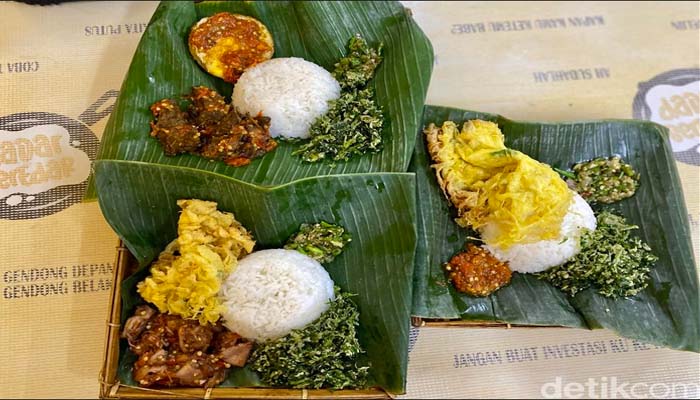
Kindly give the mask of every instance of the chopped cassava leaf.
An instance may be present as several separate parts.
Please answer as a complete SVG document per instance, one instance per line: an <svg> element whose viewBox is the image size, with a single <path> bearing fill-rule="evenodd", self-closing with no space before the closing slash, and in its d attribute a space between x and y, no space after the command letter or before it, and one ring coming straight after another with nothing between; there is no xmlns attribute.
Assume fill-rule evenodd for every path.
<svg viewBox="0 0 700 400"><path fill-rule="evenodd" d="M363 351L357 338L357 327L359 323L359 313L354 303L349 299L352 295L340 292L339 288L335 286L335 299L330 304L330 308L315 321L302 329L295 330L280 339L260 344L254 351L249 361L249 366L260 374L262 381L273 386L281 386L299 388L331 388L336 389L365 387L369 366L360 366L357 359Z"/></svg>
<svg viewBox="0 0 700 400"><path fill-rule="evenodd" d="M324 264L332 262L342 251L344 246L351 241L351 237L342 226L335 225L324 221L311 225L313 224L302 224L298 232L288 240L284 247L286 249L296 250Z"/></svg>
<svg viewBox="0 0 700 400"><path fill-rule="evenodd" d="M328 158L337 161L346 161L354 155L362 154L369 151L374 152L381 150L382 139L381 134L383 123L383 117L380 109L375 103L372 90L368 88L361 90L356 90L342 93L340 98L334 101L328 113L316 120L310 129L311 140L293 153L301 154L304 161L313 162Z"/></svg>
<svg viewBox="0 0 700 400"><path fill-rule="evenodd" d="M539 278L546 280L563 291L573 296L578 292L593 286L601 295L614 298L632 296L638 293L647 287L649 279L649 271L658 258L652 254L650 247L638 238L630 236L630 232L638 227L634 225L629 225L623 217L607 212L602 212L597 217L597 227L595 231L588 231L581 236L581 252L562 265L538 274Z"/></svg>
<svg viewBox="0 0 700 400"><path fill-rule="evenodd" d="M329 112L315 120L309 130L311 140L292 153L300 156L304 161L313 162L328 158L334 161L346 161L352 156L382 150L382 131L384 118L381 109L374 100L374 91L366 86L381 60L381 43L376 49L370 48L361 36L357 35L350 39L348 46L349 54L338 62L335 67L334 76L341 84L341 95L337 100L330 102Z"/></svg>

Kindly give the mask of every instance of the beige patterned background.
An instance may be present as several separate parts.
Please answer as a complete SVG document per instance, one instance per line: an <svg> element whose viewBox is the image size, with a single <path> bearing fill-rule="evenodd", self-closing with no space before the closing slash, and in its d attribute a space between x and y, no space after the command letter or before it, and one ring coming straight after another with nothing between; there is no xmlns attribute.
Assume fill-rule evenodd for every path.
<svg viewBox="0 0 700 400"><path fill-rule="evenodd" d="M510 2L404 2L432 41L437 59L428 96L428 104L447 105L502 114L513 119L554 121L602 118L632 118L634 99L642 83L668 71L698 71L700 55L700 3ZM96 203L75 204L43 219L0 220L0 322L0 353L0 397L96 398L108 297L116 238L104 220ZM634 394L646 397L700 397L700 359L699 355L667 350L616 337L608 332L549 329L490 329L422 328L412 333L407 397L506 397L577 396L580 385L588 396L609 396L612 382L636 385ZM0 3L0 119L15 113L49 112L75 119L107 91L118 90L140 36L157 3L151 2L83 2L44 7L7 2ZM685 151L700 143L698 102L700 75L682 87L656 87L647 97L655 119L675 128L674 150ZM679 162L697 257L700 213L700 157L695 157L695 164ZM106 119L87 126L99 138Z"/></svg>

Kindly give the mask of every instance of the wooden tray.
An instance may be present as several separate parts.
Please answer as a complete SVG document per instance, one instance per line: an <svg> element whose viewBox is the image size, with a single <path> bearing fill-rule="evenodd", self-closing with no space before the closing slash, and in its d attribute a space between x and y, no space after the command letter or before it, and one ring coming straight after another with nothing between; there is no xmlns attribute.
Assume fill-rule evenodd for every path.
<svg viewBox="0 0 700 400"><path fill-rule="evenodd" d="M120 242L117 247L107 324L103 367L100 373L100 399L143 399L166 398L231 399L391 399L392 395L379 388L360 390L288 389L258 388L217 387L208 389L198 388L179 388L157 389L144 388L122 384L118 380L117 373L119 358L121 302L121 284L123 279L135 271L138 266L134 258L126 247Z"/></svg>

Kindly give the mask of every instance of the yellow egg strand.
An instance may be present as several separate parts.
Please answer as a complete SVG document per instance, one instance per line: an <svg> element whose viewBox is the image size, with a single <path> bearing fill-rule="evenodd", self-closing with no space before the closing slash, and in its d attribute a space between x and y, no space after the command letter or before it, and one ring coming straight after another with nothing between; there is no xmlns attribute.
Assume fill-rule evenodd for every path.
<svg viewBox="0 0 700 400"><path fill-rule="evenodd" d="M518 151L506 148L502 134L496 123L479 120L472 120L465 123L459 132L454 122L446 121L440 129L431 124L426 130L429 151L433 160L439 184L458 211L457 224L479 230L483 239L492 245L507 248L514 244L530 243L542 240L551 240L559 237L561 224L574 197L565 182L548 165L541 163Z"/></svg>
<svg viewBox="0 0 700 400"><path fill-rule="evenodd" d="M145 300L154 304L161 312L175 314L190 319L197 319L201 324L214 323L219 319L222 305L218 295L223 278L233 270L239 258L252 252L255 243L251 236L232 214L216 211L216 203L197 200L179 200L178 204L182 209L178 223L178 238L166 247L151 267L151 275L138 284L138 292Z"/></svg>

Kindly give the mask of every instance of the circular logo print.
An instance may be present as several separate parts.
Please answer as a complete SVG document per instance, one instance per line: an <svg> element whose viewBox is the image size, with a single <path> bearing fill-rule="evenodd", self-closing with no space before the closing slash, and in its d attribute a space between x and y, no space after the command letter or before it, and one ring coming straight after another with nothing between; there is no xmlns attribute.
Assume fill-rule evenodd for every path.
<svg viewBox="0 0 700 400"><path fill-rule="evenodd" d="M61 115L42 112L27 112L14 114L0 118L0 218L14 220L40 218L60 211L80 201L87 186L91 163L95 158L99 144L98 137L83 123Z"/></svg>
<svg viewBox="0 0 700 400"><path fill-rule="evenodd" d="M650 80L639 84L639 89L633 103L633 118L650 120L663 125L669 128L669 138L676 160L693 165L700 165L700 69L680 69L670 71L657 75Z"/></svg>

